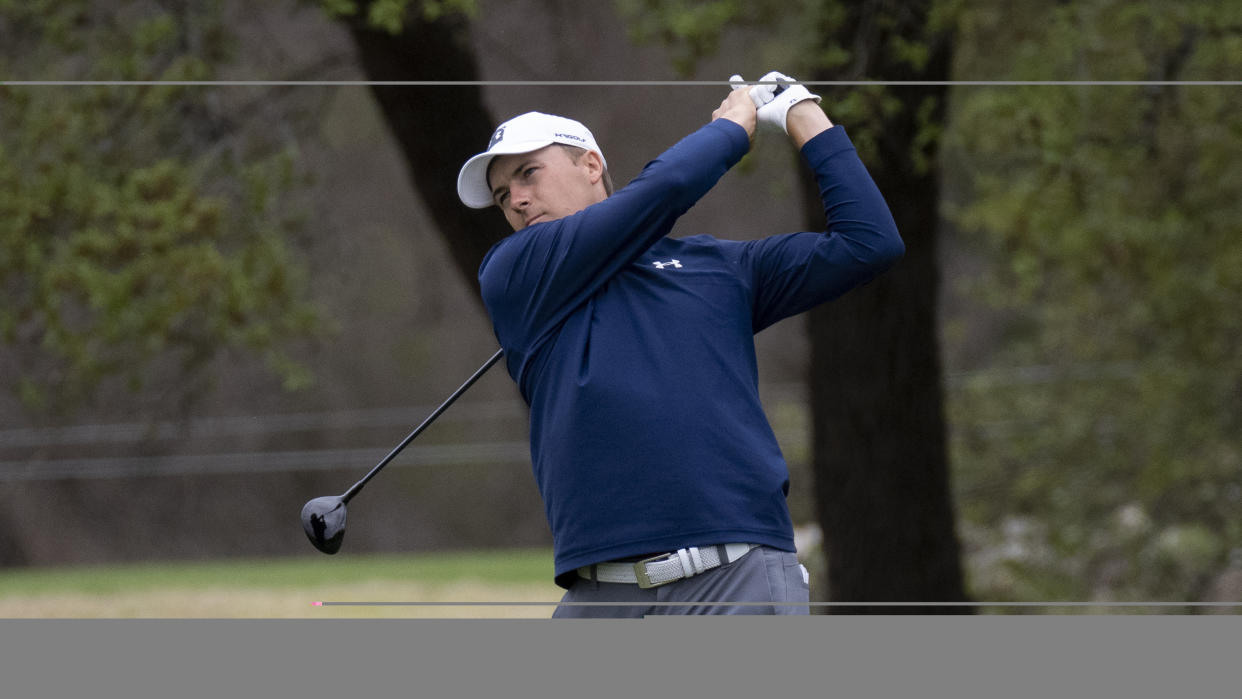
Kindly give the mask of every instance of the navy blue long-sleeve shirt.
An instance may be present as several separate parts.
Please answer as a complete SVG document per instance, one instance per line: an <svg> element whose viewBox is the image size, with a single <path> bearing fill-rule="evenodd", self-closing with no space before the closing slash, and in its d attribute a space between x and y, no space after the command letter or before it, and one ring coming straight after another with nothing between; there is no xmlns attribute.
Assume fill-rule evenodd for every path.
<svg viewBox="0 0 1242 699"><path fill-rule="evenodd" d="M805 143L801 151L817 177L827 218L825 232L784 234L742 243L701 235L677 239L667 237L674 224L750 147L745 129L723 118L707 124L649 163L636 179L610 197L571 216L523 228L491 248L480 268L481 291L510 370L531 410L530 436L533 468L554 539L555 573L559 584L568 587L574 569L597 562L684 547L746 541L794 551L792 525L787 505L788 469L760 403L753 335L767 326L833 298L875 277L905 251L888 208L841 126L831 128Z"/></svg>

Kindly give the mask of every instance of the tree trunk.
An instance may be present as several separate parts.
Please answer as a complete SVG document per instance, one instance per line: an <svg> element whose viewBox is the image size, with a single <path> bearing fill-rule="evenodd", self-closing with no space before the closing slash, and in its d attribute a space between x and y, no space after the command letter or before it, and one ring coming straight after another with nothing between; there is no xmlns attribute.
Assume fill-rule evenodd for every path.
<svg viewBox="0 0 1242 699"><path fill-rule="evenodd" d="M484 103L480 86L371 86L385 119L399 143L413 183L449 247L456 265L472 287L478 290L477 271L485 253L496 242L512 231L496 212L468 209L456 196L456 175L466 160L487 146L485 139L495 125ZM429 23L413 11L408 12L403 32L396 35L367 27L362 19L348 22L363 68L369 80L380 81L479 81L477 65L469 41L469 22L461 15L449 14Z"/></svg>
<svg viewBox="0 0 1242 699"><path fill-rule="evenodd" d="M813 311L808 318L812 354L810 371L817 509L824 536L830 602L961 602L965 599L949 484L941 370L936 325L937 270L936 249L939 186L934 149L929 152L931 165L920 172L913 159L919 105L929 98L936 101L931 123L942 123L947 89L939 86L890 88L889 96L898 99L903 107L875 124L859 125L875 135L879 153L868 158L867 166L889 204L907 247L906 256L893 268L868 285ZM950 63L948 37L933 37L931 60L919 72L893 61L885 47L893 33L922 43L928 3L908 6L909 16L892 26L880 26L874 2L856 3L837 38L847 45L854 44L856 61L849 72L876 78L904 80L946 80ZM971 613L972 607L880 607L828 607L832 613ZM823 211L817 192L811 190L806 199L808 220L822 226ZM842 79L840 74L815 76L819 80Z"/></svg>

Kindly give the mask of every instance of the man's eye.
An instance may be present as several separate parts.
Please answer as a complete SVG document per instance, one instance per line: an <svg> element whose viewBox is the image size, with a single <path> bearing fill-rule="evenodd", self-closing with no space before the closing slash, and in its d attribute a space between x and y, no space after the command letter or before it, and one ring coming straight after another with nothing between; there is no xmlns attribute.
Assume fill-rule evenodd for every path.
<svg viewBox="0 0 1242 699"><path fill-rule="evenodd" d="M535 167L529 167L523 171L523 177L530 177L533 172L538 169Z"/></svg>

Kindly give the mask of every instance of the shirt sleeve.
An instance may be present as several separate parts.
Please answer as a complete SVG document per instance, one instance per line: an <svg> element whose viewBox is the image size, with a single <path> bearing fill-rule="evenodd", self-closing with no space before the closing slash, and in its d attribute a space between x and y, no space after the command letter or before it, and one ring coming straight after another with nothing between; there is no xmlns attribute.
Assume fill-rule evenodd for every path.
<svg viewBox="0 0 1242 699"><path fill-rule="evenodd" d="M570 216L558 220L532 225L513 234L491 249L481 264L479 278L483 299L505 352L527 354L552 332L572 310L585 302L616 274L669 232L677 219L696 202L749 150L749 139L742 126L720 118L698 129L649 163L632 182L603 201Z"/></svg>
<svg viewBox="0 0 1242 699"><path fill-rule="evenodd" d="M858 156L843 127L837 125L818 135L803 146L802 153L815 174L825 212L826 226L824 231L784 234L748 242L745 256L754 289L753 325L755 333L784 318L803 312L869 281L895 263L904 253L905 247L886 202Z"/></svg>

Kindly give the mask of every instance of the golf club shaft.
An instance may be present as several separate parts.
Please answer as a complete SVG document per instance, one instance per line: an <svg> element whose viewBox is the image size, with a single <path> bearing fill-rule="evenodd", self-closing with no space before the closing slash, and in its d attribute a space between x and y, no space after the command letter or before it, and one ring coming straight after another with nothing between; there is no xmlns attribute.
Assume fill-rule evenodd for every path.
<svg viewBox="0 0 1242 699"><path fill-rule="evenodd" d="M425 429L431 423L437 418L462 394L472 385L503 356L503 349L500 349L488 360L398 445L366 475L340 496L343 503L347 503L372 478Z"/></svg>

